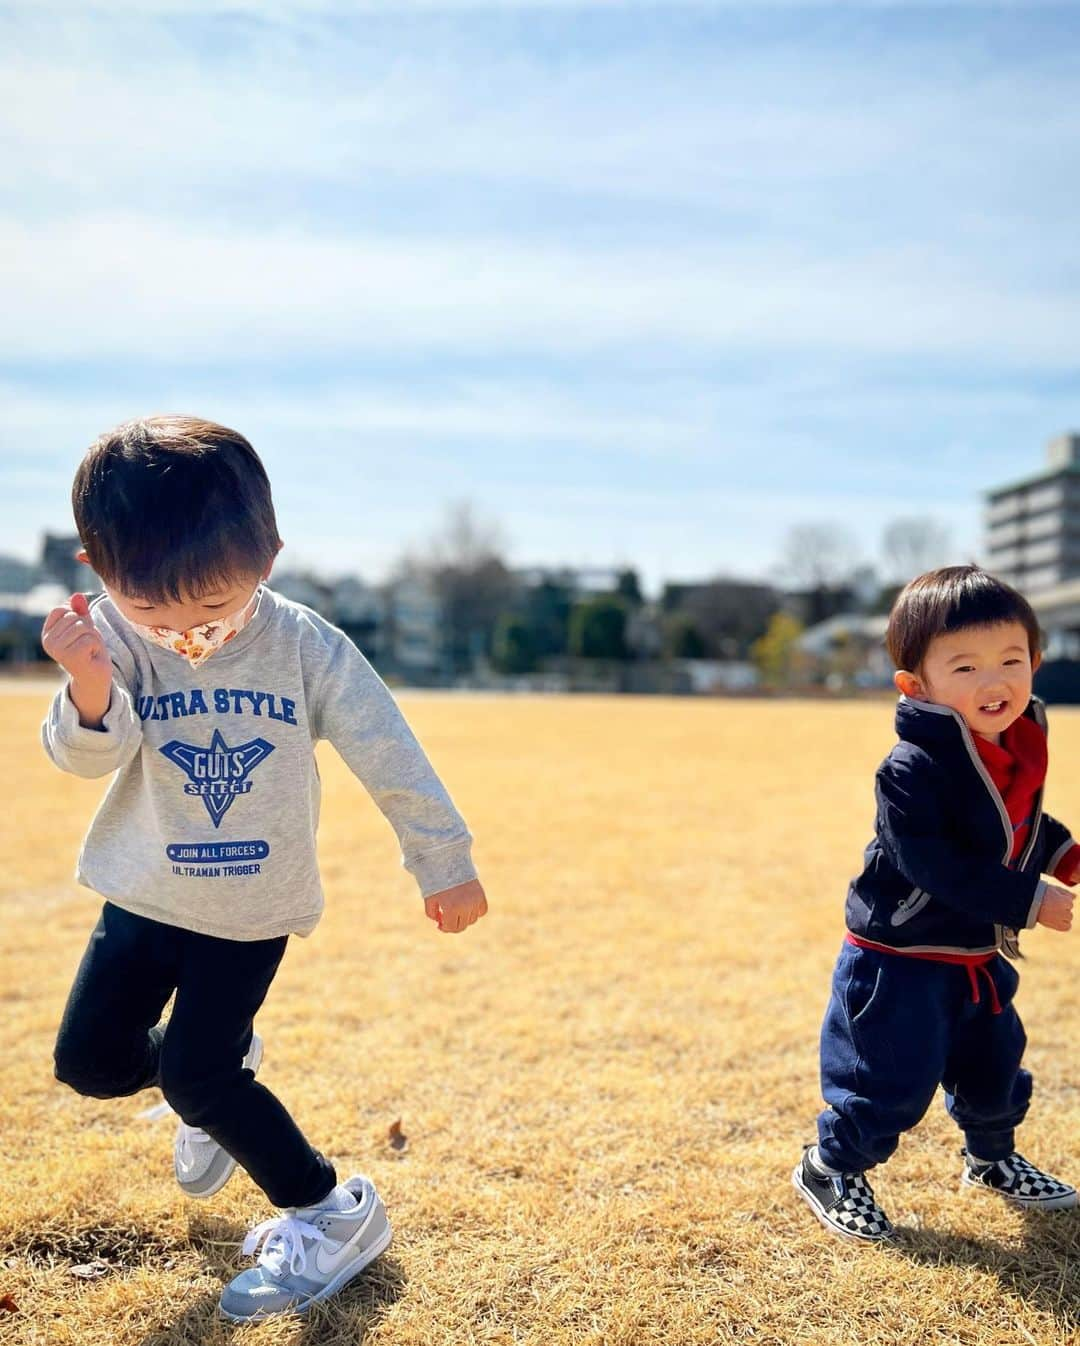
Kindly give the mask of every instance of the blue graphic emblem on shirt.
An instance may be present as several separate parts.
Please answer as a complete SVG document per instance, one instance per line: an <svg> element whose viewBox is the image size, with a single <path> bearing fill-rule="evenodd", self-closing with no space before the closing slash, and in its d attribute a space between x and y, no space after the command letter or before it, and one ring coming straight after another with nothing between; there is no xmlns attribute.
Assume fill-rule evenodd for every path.
<svg viewBox="0 0 1080 1346"><path fill-rule="evenodd" d="M201 796L215 828L219 826L223 817L238 795L249 793L253 784L248 775L275 750L274 745L259 737L230 749L220 732L215 730L210 747L206 748L173 740L160 748L161 753L183 769L190 781L184 788L186 794Z"/></svg>

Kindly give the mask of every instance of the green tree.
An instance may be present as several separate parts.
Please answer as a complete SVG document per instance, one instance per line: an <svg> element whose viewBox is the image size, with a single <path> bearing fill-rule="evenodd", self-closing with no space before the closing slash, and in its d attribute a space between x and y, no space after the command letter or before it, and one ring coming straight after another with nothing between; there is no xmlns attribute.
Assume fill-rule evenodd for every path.
<svg viewBox="0 0 1080 1346"><path fill-rule="evenodd" d="M751 647L751 657L768 685L783 685L788 682L796 662L797 654L796 643L803 630L802 624L788 613L781 611L773 615L765 632Z"/></svg>
<svg viewBox="0 0 1080 1346"><path fill-rule="evenodd" d="M562 655L567 652L569 622L572 600L568 586L554 578L546 578L527 589L522 597L518 611L528 626L539 658Z"/></svg>
<svg viewBox="0 0 1080 1346"><path fill-rule="evenodd" d="M522 617L505 612L498 620L494 631L492 661L497 670L505 674L522 674L534 671L537 666L537 651L533 630Z"/></svg>
<svg viewBox="0 0 1080 1346"><path fill-rule="evenodd" d="M621 598L632 608L640 607L644 601L637 572L631 568L620 571L617 576L615 593Z"/></svg>
<svg viewBox="0 0 1080 1346"><path fill-rule="evenodd" d="M706 657L707 651L705 641L693 618L684 613L678 613L669 621L665 634L665 646L667 654L671 657L679 659L701 659Z"/></svg>
<svg viewBox="0 0 1080 1346"><path fill-rule="evenodd" d="M614 660L625 660L628 656L626 641L626 610L622 601L611 595L598 595L578 603L571 612L569 641L570 653L578 657Z"/></svg>

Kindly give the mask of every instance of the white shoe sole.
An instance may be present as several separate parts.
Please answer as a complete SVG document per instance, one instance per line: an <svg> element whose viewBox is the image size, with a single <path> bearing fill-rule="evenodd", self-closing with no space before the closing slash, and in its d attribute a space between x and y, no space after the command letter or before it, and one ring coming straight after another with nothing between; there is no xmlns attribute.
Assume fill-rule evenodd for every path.
<svg viewBox="0 0 1080 1346"><path fill-rule="evenodd" d="M1041 1198L1025 1198L1012 1196L973 1178L965 1171L961 1177L961 1185L986 1191L1019 1208L1041 1210L1062 1210L1075 1208L1078 1203L1078 1194L1074 1191L1054 1197Z"/></svg>
<svg viewBox="0 0 1080 1346"><path fill-rule="evenodd" d="M195 1192L186 1188L176 1172L177 1181L186 1197L196 1200L205 1200L219 1192L231 1178L236 1169L236 1160L227 1154L227 1162L213 1185ZM243 1067L257 1072L261 1064L264 1049L261 1037L255 1035L243 1062Z"/></svg>
<svg viewBox="0 0 1080 1346"><path fill-rule="evenodd" d="M249 1323L266 1321L272 1318L304 1316L313 1305L323 1301L339 1291L383 1253L392 1241L392 1229L387 1220L386 1229L377 1241L363 1251L356 1260L344 1268L319 1292L296 1306L259 1315L234 1315L218 1304L218 1318L238 1323Z"/></svg>
<svg viewBox="0 0 1080 1346"><path fill-rule="evenodd" d="M895 1240L895 1233L870 1236L862 1236L854 1234L831 1222L819 1207L813 1196L802 1181L800 1163L794 1169L792 1175L792 1184L803 1198L820 1224L831 1233L847 1242L864 1245L871 1244L889 1244Z"/></svg>

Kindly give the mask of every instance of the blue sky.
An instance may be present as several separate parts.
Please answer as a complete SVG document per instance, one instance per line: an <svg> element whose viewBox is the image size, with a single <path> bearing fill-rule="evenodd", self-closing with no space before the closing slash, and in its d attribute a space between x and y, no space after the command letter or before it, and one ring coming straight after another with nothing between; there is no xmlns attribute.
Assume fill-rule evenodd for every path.
<svg viewBox="0 0 1080 1346"><path fill-rule="evenodd" d="M41 529L70 527L69 482L82 450L102 428L141 411L188 410L234 425L255 442L271 474L288 563L381 578L404 549L420 549L452 500L469 499L504 531L511 562L638 563L647 578L769 573L793 524L836 521L874 561L884 525L897 516L930 512L951 530L957 560L979 552L980 490L1039 468L1048 436L1080 425L1077 345L1080 256L1075 245L1080 122L1073 61L1080 25L1076 6L851 3L501 3L399 0L58 4L0 5L0 246L5 314L0 330L0 480L6 553L35 555Z"/></svg>

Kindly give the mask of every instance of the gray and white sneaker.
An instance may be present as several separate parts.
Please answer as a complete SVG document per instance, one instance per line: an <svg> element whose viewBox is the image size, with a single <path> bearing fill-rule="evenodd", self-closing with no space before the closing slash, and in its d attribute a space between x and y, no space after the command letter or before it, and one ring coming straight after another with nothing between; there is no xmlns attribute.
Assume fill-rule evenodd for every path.
<svg viewBox="0 0 1080 1346"><path fill-rule="evenodd" d="M808 1146L792 1175L793 1185L806 1201L821 1224L832 1232L848 1239L863 1242L883 1242L893 1238L895 1231L890 1221L878 1204L864 1173L822 1173L811 1163Z"/></svg>
<svg viewBox="0 0 1080 1346"><path fill-rule="evenodd" d="M180 1121L174 1138L174 1168L177 1181L186 1195L198 1199L208 1198L220 1190L229 1180L236 1167L236 1160L204 1131ZM253 1033L251 1043L242 1065L257 1074L263 1055L263 1041L257 1033Z"/></svg>
<svg viewBox="0 0 1080 1346"><path fill-rule="evenodd" d="M259 1253L257 1264L237 1276L222 1292L219 1307L220 1316L235 1322L257 1321L282 1314L303 1315L314 1304L334 1295L382 1253L391 1241L392 1233L386 1212L370 1178L357 1174L343 1184L355 1197L358 1205L348 1210L311 1208L290 1211L251 1228L242 1246L245 1254Z"/></svg>
<svg viewBox="0 0 1080 1346"><path fill-rule="evenodd" d="M1005 1159L985 1164L975 1163L965 1151L961 1151L965 1160L961 1181L964 1185L989 1188L1014 1204L1029 1208L1048 1209L1068 1209L1077 1206L1077 1193L1075 1188L1045 1173L1015 1152Z"/></svg>

